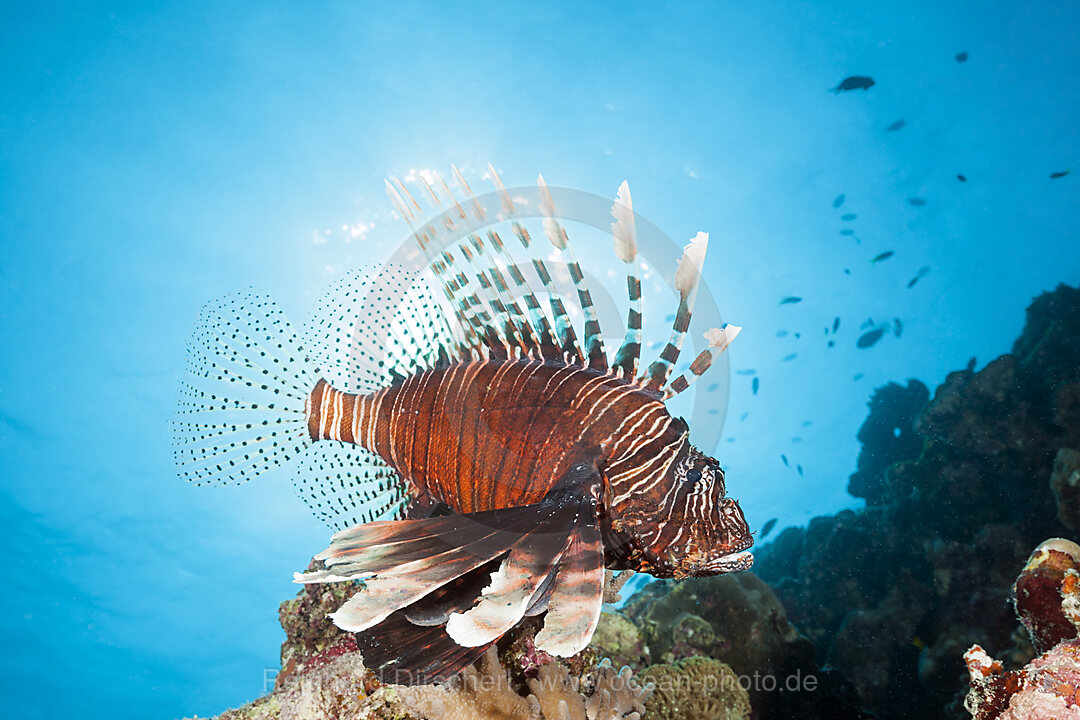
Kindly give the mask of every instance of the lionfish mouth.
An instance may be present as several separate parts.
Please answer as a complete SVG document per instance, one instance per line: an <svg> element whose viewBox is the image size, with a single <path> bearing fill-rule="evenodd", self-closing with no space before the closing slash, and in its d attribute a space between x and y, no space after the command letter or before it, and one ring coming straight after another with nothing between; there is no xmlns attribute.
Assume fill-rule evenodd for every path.
<svg viewBox="0 0 1080 720"><path fill-rule="evenodd" d="M744 551L732 553L719 557L708 562L704 568L707 572L716 574L748 570L752 567L754 560L753 554L749 551Z"/></svg>

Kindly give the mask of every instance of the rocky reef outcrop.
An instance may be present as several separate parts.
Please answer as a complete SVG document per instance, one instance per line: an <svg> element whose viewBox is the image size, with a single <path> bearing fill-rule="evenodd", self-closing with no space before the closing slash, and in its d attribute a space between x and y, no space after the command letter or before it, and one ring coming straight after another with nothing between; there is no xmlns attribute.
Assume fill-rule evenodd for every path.
<svg viewBox="0 0 1080 720"><path fill-rule="evenodd" d="M866 509L813 519L807 527L787 529L757 553L756 573L774 589L793 625L816 645L822 666L835 669L853 684L862 703L882 719L967 718L962 702L967 676L962 653L975 642L1016 668L1030 660L1035 650L1016 626L1009 600L1012 582L1031 547L1046 537L1067 534L1080 520L1080 290L1064 285L1035 299L1028 309L1026 325L1011 351L976 371L974 365L950 374L924 402L922 383L891 384L879 390L870 402L870 415L859 434L864 446L849 489L867 501Z"/></svg>

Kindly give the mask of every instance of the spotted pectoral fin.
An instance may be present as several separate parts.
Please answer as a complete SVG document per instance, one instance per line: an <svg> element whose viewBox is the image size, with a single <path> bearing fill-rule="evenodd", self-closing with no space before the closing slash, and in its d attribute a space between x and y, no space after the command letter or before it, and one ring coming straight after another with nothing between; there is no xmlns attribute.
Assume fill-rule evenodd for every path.
<svg viewBox="0 0 1080 720"><path fill-rule="evenodd" d="M563 554L551 587L543 629L535 636L536 647L553 655L569 657L581 652L589 643L598 623L603 602L605 576L602 537L596 517L591 513L583 513L570 531L567 547Z"/></svg>

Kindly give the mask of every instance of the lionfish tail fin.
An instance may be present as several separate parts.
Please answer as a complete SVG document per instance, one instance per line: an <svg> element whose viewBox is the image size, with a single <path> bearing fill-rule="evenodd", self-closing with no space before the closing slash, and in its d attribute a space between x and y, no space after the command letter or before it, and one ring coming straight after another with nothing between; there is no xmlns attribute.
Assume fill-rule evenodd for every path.
<svg viewBox="0 0 1080 720"><path fill-rule="evenodd" d="M265 294L249 290L210 302L202 308L188 346L186 375L180 381L179 396L172 424L174 457L180 476L195 483L227 484L245 481L288 462L311 443L307 428L306 405L309 395L319 378L296 332L275 303Z"/></svg>
<svg viewBox="0 0 1080 720"><path fill-rule="evenodd" d="M661 352L660 357L649 366L644 376L638 379L646 389L659 393L664 388L672 369L677 361L688 330L699 285L708 243L708 233L698 232L685 248L677 267L675 277L675 285L679 296L679 304L669 341Z"/></svg>

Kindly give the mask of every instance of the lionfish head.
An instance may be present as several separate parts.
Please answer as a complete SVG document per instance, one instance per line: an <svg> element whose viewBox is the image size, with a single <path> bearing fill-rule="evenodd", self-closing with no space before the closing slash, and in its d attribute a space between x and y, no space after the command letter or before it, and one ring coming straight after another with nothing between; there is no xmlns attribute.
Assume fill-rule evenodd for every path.
<svg viewBox="0 0 1080 720"><path fill-rule="evenodd" d="M753 544L753 538L737 501L726 496L725 475L717 460L701 452L683 435L675 459L661 478L639 493L621 508L612 508L617 527L627 534L641 569L657 577L679 578L714 575L749 569L753 563L753 556L748 550Z"/></svg>

